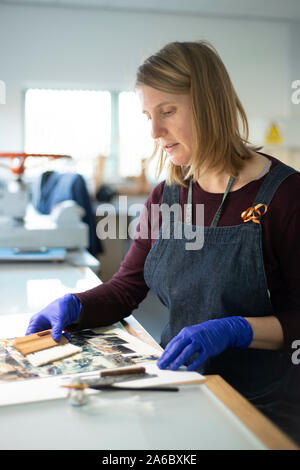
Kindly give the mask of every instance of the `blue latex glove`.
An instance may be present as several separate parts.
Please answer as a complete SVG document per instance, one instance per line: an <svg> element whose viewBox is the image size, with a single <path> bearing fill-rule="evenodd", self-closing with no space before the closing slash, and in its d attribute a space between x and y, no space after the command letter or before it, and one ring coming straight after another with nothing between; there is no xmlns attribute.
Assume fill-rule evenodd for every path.
<svg viewBox="0 0 300 470"><path fill-rule="evenodd" d="M26 335L45 330L52 329L52 338L58 343L64 329L78 319L82 308L80 301L72 294L67 294L55 300L38 313L31 317L26 333ZM71 336L67 333L63 333L69 340Z"/></svg>
<svg viewBox="0 0 300 470"><path fill-rule="evenodd" d="M236 316L219 319L209 320L200 324L183 328L178 335L173 338L167 345L163 354L157 362L158 368L163 369L168 367L172 370L176 370L182 365L192 358L193 354L198 354L191 364L188 365L187 370L191 371L199 368L207 359L218 355L226 349L230 347L243 348L247 348L253 340L253 332L251 326L243 317Z"/></svg>

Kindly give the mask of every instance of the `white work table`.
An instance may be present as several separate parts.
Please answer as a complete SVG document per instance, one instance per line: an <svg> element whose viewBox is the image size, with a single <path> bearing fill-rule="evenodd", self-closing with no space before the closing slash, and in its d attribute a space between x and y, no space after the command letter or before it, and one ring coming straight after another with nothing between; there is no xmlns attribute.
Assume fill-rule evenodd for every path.
<svg viewBox="0 0 300 470"><path fill-rule="evenodd" d="M81 407L72 407L66 399L56 399L31 403L6 406L0 406L0 450L38 449L49 450L63 449L68 450L172 450L183 449L190 450L213 449L292 449L296 446L270 422L257 411L219 376L208 376L206 382L202 384L180 385L180 392L140 392L136 391L100 392L90 396L87 404ZM54 263L26 264L0 264L1 301L0 306L0 337L16 336L24 335L30 316L38 311L51 301L67 292L78 292L94 287L102 282L89 268L79 268ZM153 344L153 340L131 315L126 319L125 326L133 333L145 341Z"/></svg>

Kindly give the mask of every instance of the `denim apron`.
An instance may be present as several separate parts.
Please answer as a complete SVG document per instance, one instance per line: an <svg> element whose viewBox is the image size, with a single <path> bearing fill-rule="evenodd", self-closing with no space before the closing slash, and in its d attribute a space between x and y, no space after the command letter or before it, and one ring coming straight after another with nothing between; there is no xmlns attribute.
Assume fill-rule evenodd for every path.
<svg viewBox="0 0 300 470"><path fill-rule="evenodd" d="M273 311L266 280L262 248L262 227L260 223L246 222L236 226L217 226L220 209L211 226L202 228L204 232L204 243L202 248L197 250L186 250L186 244L191 242L190 238L186 239L183 228L187 221L183 222L170 213L170 222L162 214L162 223L158 238L153 245L146 259L144 267L144 278L148 286L169 310L169 320L161 335L161 344L163 348L183 327L201 323L211 319L216 319L231 316L255 317L272 315ZM273 392L282 393L283 388L287 388L292 363L290 354L283 350L262 350L249 348L243 349L229 348L218 356L208 360L198 371L205 374L219 374L238 391L250 400L259 401L260 397L271 397ZM252 205L264 203L269 207L278 186L289 176L297 171L281 163L267 174ZM176 184L169 186L165 183L162 202L171 206L175 203L180 204L179 196L180 186ZM169 238L162 235L169 232ZM190 194L193 185L190 181ZM182 237L177 236L182 232Z"/></svg>

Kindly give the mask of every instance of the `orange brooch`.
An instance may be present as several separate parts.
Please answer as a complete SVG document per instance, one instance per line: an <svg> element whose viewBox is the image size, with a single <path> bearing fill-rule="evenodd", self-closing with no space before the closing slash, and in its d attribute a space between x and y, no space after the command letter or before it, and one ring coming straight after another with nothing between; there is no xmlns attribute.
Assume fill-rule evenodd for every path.
<svg viewBox="0 0 300 470"><path fill-rule="evenodd" d="M242 212L241 217L242 218L244 222L252 221L256 223L260 223L260 219L267 211L267 205L265 204L260 203L255 206L251 207L249 207L246 211ZM263 207L264 211L263 213L258 209L260 209Z"/></svg>

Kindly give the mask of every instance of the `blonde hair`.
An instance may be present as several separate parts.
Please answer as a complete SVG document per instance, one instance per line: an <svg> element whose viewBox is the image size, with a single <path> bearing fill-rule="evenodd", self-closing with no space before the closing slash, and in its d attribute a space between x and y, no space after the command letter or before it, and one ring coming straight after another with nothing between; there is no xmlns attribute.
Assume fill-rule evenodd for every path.
<svg viewBox="0 0 300 470"><path fill-rule="evenodd" d="M248 141L249 130L247 117L243 107L235 91L228 73L222 61L214 47L208 41L198 41L196 42L173 42L168 44L155 54L149 57L138 69L136 79L136 87L146 85L164 92L178 94L189 94L191 98L193 118L192 126L196 145L188 166L176 166L170 160L166 180L168 184L177 183L186 186L185 181L192 176L196 181L203 169L208 170L216 169L227 172L236 177L243 166L245 160L252 158L252 152L262 148L253 146ZM157 169L157 177L161 174L168 156L161 148ZM159 146L156 140L152 159L158 152ZM243 135L240 130L240 122L242 125Z"/></svg>

